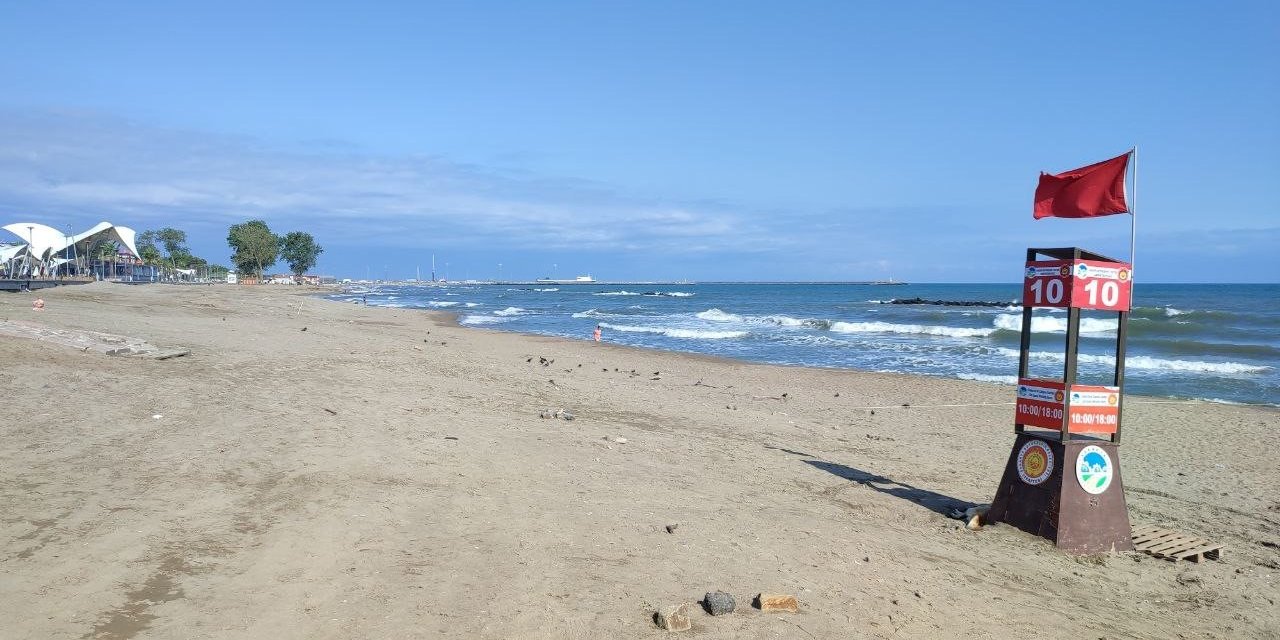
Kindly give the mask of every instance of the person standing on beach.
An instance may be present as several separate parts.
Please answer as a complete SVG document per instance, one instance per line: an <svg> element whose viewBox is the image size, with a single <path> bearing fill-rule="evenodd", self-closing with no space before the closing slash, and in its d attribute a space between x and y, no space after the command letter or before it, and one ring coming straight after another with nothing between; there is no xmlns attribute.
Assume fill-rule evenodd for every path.
<svg viewBox="0 0 1280 640"><path fill-rule="evenodd" d="M600 325L596 325L595 330L594 328L593 335L594 341L599 342L601 341L602 328Z"/></svg>

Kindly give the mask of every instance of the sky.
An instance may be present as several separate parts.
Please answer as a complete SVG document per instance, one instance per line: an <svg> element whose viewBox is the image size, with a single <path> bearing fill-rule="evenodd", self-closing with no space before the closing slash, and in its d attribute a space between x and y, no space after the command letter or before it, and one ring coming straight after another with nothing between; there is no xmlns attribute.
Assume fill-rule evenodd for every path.
<svg viewBox="0 0 1280 640"><path fill-rule="evenodd" d="M348 278L427 276L433 254L440 277L513 279L590 274L600 280L902 280L925 282L1015 282L1027 247L1074 246L1121 258L1129 256L1130 217L1032 221L1032 196L1039 171L1059 172L1138 149L1136 279L1154 282L1277 282L1280 276L1280 99L1280 4L1272 2L991 3L727 2L340 3L182 2L87 3L53 1L5 3L0 12L0 223L32 221L80 230L104 219L140 230L170 226L186 230L195 254L228 265L227 227L260 218L278 233L307 230L325 249L314 271Z"/></svg>

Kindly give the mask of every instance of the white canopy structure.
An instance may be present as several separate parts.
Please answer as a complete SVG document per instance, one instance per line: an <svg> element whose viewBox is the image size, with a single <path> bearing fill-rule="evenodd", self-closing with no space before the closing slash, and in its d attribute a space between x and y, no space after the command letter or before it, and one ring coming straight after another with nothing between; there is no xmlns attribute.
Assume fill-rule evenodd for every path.
<svg viewBox="0 0 1280 640"><path fill-rule="evenodd" d="M60 266L71 262L79 264L80 259L89 255L100 243L109 241L113 242L134 258L141 258L136 246L136 232L131 228L115 225L104 221L81 233L69 234L44 224L32 222L21 222L4 225L0 228L17 237L21 243L0 245L0 270L10 277L54 274Z"/></svg>
<svg viewBox="0 0 1280 640"><path fill-rule="evenodd" d="M30 247L30 253L36 260L46 260L55 254L60 253L73 246L79 252L86 251L94 245L103 240L113 240L135 257L140 257L135 244L136 232L131 228L115 225L104 221L85 231L74 235L70 235L46 225L35 223L14 223L0 227L16 236Z"/></svg>

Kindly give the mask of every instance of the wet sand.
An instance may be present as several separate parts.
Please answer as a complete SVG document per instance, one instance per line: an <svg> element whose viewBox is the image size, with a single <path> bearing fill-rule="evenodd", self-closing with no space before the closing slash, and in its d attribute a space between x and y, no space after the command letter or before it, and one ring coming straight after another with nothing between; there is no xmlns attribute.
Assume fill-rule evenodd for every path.
<svg viewBox="0 0 1280 640"><path fill-rule="evenodd" d="M991 501L1013 440L1011 388L969 381L762 365L577 341L456 327L448 315L329 302L286 287L124 286L101 283L40 292L47 310L33 313L30 294L0 294L0 319L127 336L191 354L159 361L23 338L0 337L0 436L0 605L6 638L332 638L377 637L593 638L665 637L650 619L654 611L722 588L738 597L738 613L714 618L695 610L691 635L701 638L1263 638L1280 636L1280 469L1269 444L1280 425L1277 409L1134 398L1126 404L1123 467L1131 518L1227 543L1221 562L1171 563L1132 553L1078 558L1006 525L971 532L939 512ZM761 591L795 594L802 606L798 614L763 614L747 605ZM538 416L560 408L574 413L573 421Z"/></svg>

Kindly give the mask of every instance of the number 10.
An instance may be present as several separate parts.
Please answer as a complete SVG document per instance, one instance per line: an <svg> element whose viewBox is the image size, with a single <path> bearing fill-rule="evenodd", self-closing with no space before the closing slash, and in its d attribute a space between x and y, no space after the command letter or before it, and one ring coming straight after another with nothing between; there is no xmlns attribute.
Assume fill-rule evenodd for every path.
<svg viewBox="0 0 1280 640"><path fill-rule="evenodd" d="M1061 302L1064 292L1064 285L1062 280L1058 279L1049 279L1047 286L1044 279L1038 279L1033 282L1030 288L1034 295L1033 304L1039 305L1046 302L1045 297L1048 304L1057 304Z"/></svg>
<svg viewBox="0 0 1280 640"><path fill-rule="evenodd" d="M1113 307L1117 304L1119 297L1119 285L1114 281L1109 280L1102 283L1101 292L1102 304L1106 307ZM1099 280L1092 280L1083 288L1089 294L1089 305L1097 305Z"/></svg>

